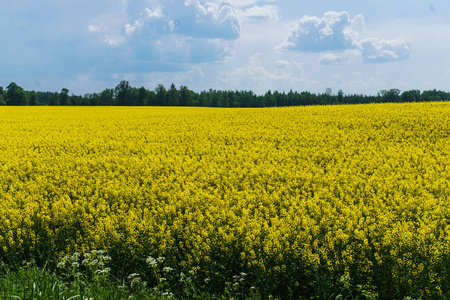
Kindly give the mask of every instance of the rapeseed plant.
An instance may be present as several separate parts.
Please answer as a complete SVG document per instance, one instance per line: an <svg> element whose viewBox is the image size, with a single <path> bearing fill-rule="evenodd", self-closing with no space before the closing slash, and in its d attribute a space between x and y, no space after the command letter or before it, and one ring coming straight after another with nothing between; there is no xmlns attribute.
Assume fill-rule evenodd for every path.
<svg viewBox="0 0 450 300"><path fill-rule="evenodd" d="M80 281L85 280L77 269L90 269L95 276L139 274L127 279L136 285L149 279L153 269L157 267L157 280L164 288L162 292L176 295L177 291L169 289L183 272L194 271L196 287L201 285L209 291L236 291L247 293L252 286L264 297L285 286L283 297L295 297L316 290L326 297L332 294L316 278L322 278L330 288L342 286L341 277L347 274L351 280L351 288L384 298L421 297L437 298L449 295L450 209L448 198L450 194L450 105L446 103L398 104L252 109L168 108L6 107L0 110L2 126L0 145L0 260L11 265L33 258L38 265L63 263L64 275ZM242 283L233 276L242 272L248 274ZM185 283L178 283L178 291L190 287ZM104 248L104 253L92 251Z"/></svg>

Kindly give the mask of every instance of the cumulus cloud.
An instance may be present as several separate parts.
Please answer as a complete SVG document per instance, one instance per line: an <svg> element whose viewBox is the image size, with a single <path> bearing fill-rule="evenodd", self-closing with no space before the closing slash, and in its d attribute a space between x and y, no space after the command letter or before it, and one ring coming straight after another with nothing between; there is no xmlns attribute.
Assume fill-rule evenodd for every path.
<svg viewBox="0 0 450 300"><path fill-rule="evenodd" d="M88 26L88 30L90 33L99 32L103 32L109 29L108 28L104 23L102 23L98 25L94 25L92 24Z"/></svg>
<svg viewBox="0 0 450 300"><path fill-rule="evenodd" d="M351 19L347 12L334 12L330 11L325 13L322 18L306 16L302 17L296 27L292 30L290 34L283 44L281 48L293 50L317 52L333 50L341 50L348 49L355 46L355 39L361 35L364 22L364 17L360 14Z"/></svg>
<svg viewBox="0 0 450 300"><path fill-rule="evenodd" d="M331 53L324 53L326 54L322 54L320 60L319 58L319 63L323 65L339 65L343 64L346 60L346 56L344 54L338 55Z"/></svg>
<svg viewBox="0 0 450 300"><path fill-rule="evenodd" d="M233 40L239 38L240 34L240 21L233 7L226 2L221 2L218 4L207 2L203 4L199 1L195 0L185 0L185 6L184 13L178 16L178 20L173 20L180 24L179 28L179 32L198 38L216 38Z"/></svg>
<svg viewBox="0 0 450 300"><path fill-rule="evenodd" d="M116 35L112 36L106 35L103 41L103 42L107 44L108 46L113 47L117 47L121 44L125 42L125 38L124 37L120 35Z"/></svg>
<svg viewBox="0 0 450 300"><path fill-rule="evenodd" d="M279 60L275 62L275 71L271 70L264 66L261 59L262 55L261 53L257 53L252 56L247 64L230 71L222 72L220 75L220 81L228 86L231 86L237 89L244 89L249 86L255 86L254 91L263 93L269 89L288 88L295 86L305 81L303 69L303 64L299 63L295 61Z"/></svg>
<svg viewBox="0 0 450 300"><path fill-rule="evenodd" d="M222 72L221 77L222 81L231 82L234 84L238 84L245 78L248 80L256 81L262 78L267 79L265 78L273 76L273 74L265 69L262 65L260 58L261 53L257 53L251 57L249 63L242 67L236 68L235 70L228 72Z"/></svg>
<svg viewBox="0 0 450 300"><path fill-rule="evenodd" d="M190 61L200 62L198 63L213 61L225 61L230 59L234 57L235 55L233 44L229 41L217 39L206 40L202 39L198 40L194 40L188 39L189 45L189 54L188 56Z"/></svg>
<svg viewBox="0 0 450 300"><path fill-rule="evenodd" d="M260 0L228 0L228 4L229 3L234 7L239 8L243 8L248 7L254 5L259 2L263 2L264 1ZM266 0L265 2L274 2L276 0Z"/></svg>
<svg viewBox="0 0 450 300"><path fill-rule="evenodd" d="M174 33L195 38L220 39L234 40L240 37L240 21L233 7L226 2L222 2L216 4L197 0L187 0L183 3L169 1L152 9L141 5L140 8L139 17L129 24L125 24L125 32L129 37L137 33L146 37L147 39L157 37L157 35ZM143 1L135 1L130 12L135 12L138 8L138 3L145 4Z"/></svg>
<svg viewBox="0 0 450 300"><path fill-rule="evenodd" d="M124 2L125 8L128 18L128 22L123 22L120 31L103 30L102 25L96 25L99 21L88 27L88 31L99 40L103 41L108 47L122 48L122 55L126 55L129 68L137 68L143 70L156 69L164 71L176 69L176 64L182 69L187 68L186 64L207 62L224 61L234 56L234 41L240 37L240 19L232 6L224 1L209 2L205 0L165 1L156 0L152 1L135 0Z"/></svg>
<svg viewBox="0 0 450 300"><path fill-rule="evenodd" d="M277 60L275 64L276 66L275 72L275 76L271 78L274 78L279 80L298 81L303 81L304 79L304 73L303 64L299 63L295 61L279 60Z"/></svg>
<svg viewBox="0 0 450 300"><path fill-rule="evenodd" d="M164 16L162 6L159 6L155 8L157 9L152 10L146 7L143 10L140 14L140 18L137 20L135 20L133 24L125 24L125 32L127 36L132 36L136 31L141 29L145 26L148 26L153 20L157 20L163 18Z"/></svg>
<svg viewBox="0 0 450 300"><path fill-rule="evenodd" d="M255 5L240 12L240 16L246 21L267 21L271 20L278 21L279 19L279 9L277 6L273 5L267 5L261 6Z"/></svg>
<svg viewBox="0 0 450 300"><path fill-rule="evenodd" d="M362 56L363 60L367 62L383 62L403 60L410 57L412 42L405 36L400 36L395 39L391 40L386 40L371 38L364 39L359 42Z"/></svg>
<svg viewBox="0 0 450 300"><path fill-rule="evenodd" d="M343 51L354 49L358 51L364 62L385 62L401 60L409 58L411 51L411 42L405 35L392 40L385 40L377 38L363 38L365 31L364 15L358 14L353 18L346 12L335 12L331 11L325 13L323 17L319 18L315 16L305 16L301 18L296 27L292 29L289 35L279 48L286 50L290 50L312 52L328 52L322 55L319 61L320 64L330 65L341 64L345 61L345 55L329 53L329 51Z"/></svg>

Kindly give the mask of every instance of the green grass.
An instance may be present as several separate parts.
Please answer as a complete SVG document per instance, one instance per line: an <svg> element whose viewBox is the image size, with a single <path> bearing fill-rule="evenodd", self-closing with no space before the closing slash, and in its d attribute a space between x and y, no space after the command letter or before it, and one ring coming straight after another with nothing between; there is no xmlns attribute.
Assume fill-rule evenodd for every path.
<svg viewBox="0 0 450 300"><path fill-rule="evenodd" d="M0 279L0 299L74 299L139 299L177 299L172 293L164 290L160 290L161 286L149 287L136 275L120 281L109 276L105 277L104 280L92 279L88 281L80 280L76 280L68 281L44 268L39 268L36 266L31 266L12 271L3 267ZM220 296L211 295L194 290L188 291L180 298L183 299L258 299L261 297L249 297L235 292L231 289L228 293Z"/></svg>
<svg viewBox="0 0 450 300"><path fill-rule="evenodd" d="M3 266L0 280L0 298L3 299L96 299L127 299L134 294L129 289L119 286L119 282L115 280L106 280L102 281L92 280L88 281L76 280L69 281L64 279L55 273L50 271L45 268L39 268L33 264L28 264L16 270L11 270L7 267ZM156 299L146 295L135 293L136 299Z"/></svg>
<svg viewBox="0 0 450 300"><path fill-rule="evenodd" d="M72 274L64 273L60 275L45 268L39 268L33 263L26 263L15 271L3 265L1 269L0 284L0 299L62 299L66 300L75 299L89 300L98 299L212 299L263 299L254 287L247 292L241 289L238 283L243 283L246 276L242 274L235 276L236 282L226 284L225 290L217 295L202 292L200 288L193 285L193 276L183 275L178 279L184 286L184 293L177 297L169 291L171 287L163 282L158 283L154 286L150 286L140 278L139 274L132 274L121 280L115 278L106 272L102 273L90 274L88 270L84 274L79 272ZM349 278L343 278L340 286L329 299L377 299L377 295L366 291L360 287L352 288L349 282ZM277 299L268 295L267 299Z"/></svg>
<svg viewBox="0 0 450 300"><path fill-rule="evenodd" d="M104 300L111 299L247 299L295 299L299 297L286 295L286 291L279 291L278 298L265 293L269 288L252 282L252 275L241 272L235 275L216 287L224 287L211 289L210 279L201 276L193 271L177 270L167 266L163 257L145 259L141 268L142 274L133 273L119 278L115 277L109 267L112 259L103 251L93 251L82 255L77 253L65 257L57 263L49 263L42 267L38 267L34 261L24 263L20 266L12 267L0 262L0 299L76 299L89 300L100 299ZM347 275L341 277L337 280L323 277L317 277L315 282L303 282L304 286L313 285L312 292L307 298L299 299L378 299L379 295L369 288L352 283L352 279Z"/></svg>
<svg viewBox="0 0 450 300"><path fill-rule="evenodd" d="M122 279L114 277L107 266L110 259L103 251L93 251L82 256L77 253L60 261L54 271L46 267L38 267L34 261L24 263L18 267L12 267L1 263L0 270L0 299L81 299L85 300L98 299L210 299L258 299L262 298L252 289L246 294L237 284L227 283L225 290L217 295L212 295L203 291L193 283L195 281L193 272L186 274L171 274L174 270L167 267L162 267L163 258L147 259L148 267L150 271L154 276L151 284L143 280L140 274L133 273ZM243 282L245 276L241 275L235 278L237 282ZM179 290L176 297L171 290Z"/></svg>

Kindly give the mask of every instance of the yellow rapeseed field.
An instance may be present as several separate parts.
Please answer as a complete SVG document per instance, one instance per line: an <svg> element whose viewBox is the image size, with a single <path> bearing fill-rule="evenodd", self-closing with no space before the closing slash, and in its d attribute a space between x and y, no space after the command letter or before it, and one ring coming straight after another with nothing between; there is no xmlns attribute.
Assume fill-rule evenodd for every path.
<svg viewBox="0 0 450 300"><path fill-rule="evenodd" d="M450 254L450 103L419 103L342 106L240 109L136 107L132 108L93 107L5 107L0 109L0 260L14 262L33 257L44 260L61 257L76 251L81 253L95 249L103 249L127 262L150 255L165 257L181 270L188 269L212 278L232 269L249 271L257 277L289 276L287 285L294 287L303 285L302 278L319 274L347 275L369 287L388 286L394 296L401 289L415 290L425 297L448 292Z"/></svg>

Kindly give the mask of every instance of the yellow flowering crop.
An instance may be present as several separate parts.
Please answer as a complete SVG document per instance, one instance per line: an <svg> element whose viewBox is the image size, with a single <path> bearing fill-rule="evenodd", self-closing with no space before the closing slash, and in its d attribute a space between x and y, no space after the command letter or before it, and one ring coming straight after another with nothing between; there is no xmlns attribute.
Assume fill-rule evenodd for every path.
<svg viewBox="0 0 450 300"><path fill-rule="evenodd" d="M63 107L5 107L0 109L0 260L17 261L32 256L44 259L97 249L102 249L131 258L163 255L182 267L209 274L220 270L220 263L265 274L307 274L319 269L332 274L351 274L352 278L373 286L388 284L416 289L425 295L446 288L450 248L450 103L421 103L256 109ZM292 278L297 287L299 278Z"/></svg>

